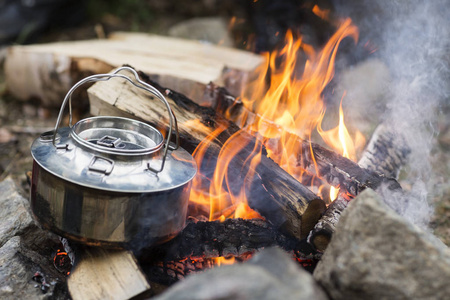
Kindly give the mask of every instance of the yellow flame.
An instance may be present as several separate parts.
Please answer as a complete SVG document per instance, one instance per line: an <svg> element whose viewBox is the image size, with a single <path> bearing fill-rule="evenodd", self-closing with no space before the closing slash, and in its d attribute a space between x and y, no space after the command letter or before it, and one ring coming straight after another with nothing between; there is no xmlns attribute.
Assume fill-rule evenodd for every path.
<svg viewBox="0 0 450 300"><path fill-rule="evenodd" d="M235 257L231 256L232 257L221 257L223 256L215 258L214 257L214 262L217 266L226 265L230 265L235 263Z"/></svg>
<svg viewBox="0 0 450 300"><path fill-rule="evenodd" d="M294 177L301 178L304 171L298 166L296 157L301 154L301 148L297 137L310 138L312 131L319 126L325 112L325 107L322 94L324 89L334 76L334 64L338 47L341 41L350 35L356 42L359 32L349 19L345 19L321 51L315 51L312 46L304 43L301 37L297 37L289 30L285 37L285 45L281 50L263 54L266 63L259 68L258 77L247 86L240 98L247 111L255 114L251 118L247 112L238 116L228 115L235 123L246 124L242 130L259 137L260 141L256 143L250 156L244 160L242 169L248 170L248 174L242 174L246 184L250 184L257 166L261 159L261 149L264 144L270 157ZM210 220L238 217L249 218L260 217L258 213L251 210L247 203L246 185L236 194L230 192L232 188L227 169L232 159L246 146L247 140L242 136L242 132L238 131L225 142L220 151L213 177L207 180L200 173L194 181L190 200L205 206L209 204ZM220 127L201 143L193 154L201 170L204 154L208 146L225 128ZM341 136L347 135L343 130ZM316 9L317 14L322 13Z"/></svg>
<svg viewBox="0 0 450 300"><path fill-rule="evenodd" d="M346 93L345 91L340 101L339 112L339 122L338 126L334 128L327 131L324 131L321 126L321 123L318 124L317 130L326 144L335 150L341 153L346 158L348 158L354 161L356 160L356 150L364 144L365 142L364 136L358 131L356 131L354 140L350 135L344 121L344 113L342 104ZM330 198L332 201L336 199L339 193L339 187L330 187Z"/></svg>
<svg viewBox="0 0 450 300"><path fill-rule="evenodd" d="M336 187L331 186L330 191L330 200L333 201L338 197L339 192L339 188L334 188Z"/></svg>

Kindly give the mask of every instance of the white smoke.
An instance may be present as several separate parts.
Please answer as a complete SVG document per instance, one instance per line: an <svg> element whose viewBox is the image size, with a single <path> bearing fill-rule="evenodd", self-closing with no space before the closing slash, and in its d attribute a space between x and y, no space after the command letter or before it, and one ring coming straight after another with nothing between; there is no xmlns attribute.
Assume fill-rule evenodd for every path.
<svg viewBox="0 0 450 300"><path fill-rule="evenodd" d="M449 100L450 92L449 86L450 78L449 64L450 60L450 0L421 1L417 0L403 1L382 0L378 1L362 0L364 1L335 1L337 11L354 19L361 31L360 38L363 42L368 39L377 44L378 51L373 55L383 61L390 70L390 81L386 95L386 110L382 118L392 126L401 137L405 139L411 150L404 180L409 186L407 195L400 196L386 195L386 202L410 221L418 225L425 225L429 222L432 210L429 201L428 191L432 184L431 151L437 132L434 125L440 105Z"/></svg>

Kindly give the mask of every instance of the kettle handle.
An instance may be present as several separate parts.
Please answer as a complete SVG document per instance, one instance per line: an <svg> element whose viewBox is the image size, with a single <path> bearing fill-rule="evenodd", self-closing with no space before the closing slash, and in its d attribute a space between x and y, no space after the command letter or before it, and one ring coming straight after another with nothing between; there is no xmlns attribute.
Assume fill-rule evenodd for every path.
<svg viewBox="0 0 450 300"><path fill-rule="evenodd" d="M59 112L54 131L52 142L55 147L57 147L56 142L57 131L58 131L64 112L67 102L69 102L69 127L72 128L72 113L71 96L75 89L84 84L89 82L106 81L112 78L121 78L126 80L136 87L144 90L155 96L160 100L161 100L168 110L169 118L169 129L166 136L165 148L161 165L159 169L152 168L149 164L148 167L152 172L158 173L163 170L168 150L175 150L179 148L179 135L177 123L177 120L168 102L163 95L156 88L141 80L136 71L130 67L124 66L115 70L113 73L92 75L81 80L74 85L68 92L63 100L61 108ZM118 73L123 70L126 70L130 72L134 75L136 81L133 81L130 77ZM175 147L170 144L170 138L172 135L172 128L174 128L176 139Z"/></svg>

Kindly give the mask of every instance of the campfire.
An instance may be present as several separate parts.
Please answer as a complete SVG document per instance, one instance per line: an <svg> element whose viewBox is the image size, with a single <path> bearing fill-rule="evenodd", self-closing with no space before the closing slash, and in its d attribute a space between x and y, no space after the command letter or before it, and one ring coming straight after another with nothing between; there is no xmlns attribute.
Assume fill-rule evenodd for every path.
<svg viewBox="0 0 450 300"><path fill-rule="evenodd" d="M75 299L97 299L105 295L119 299L156 297L169 300L186 290L193 297L220 298L222 286L216 294L205 287L209 280L216 285L220 277L244 298L258 290L271 295L296 295L299 290L317 299L363 297L356 290L380 296L378 280L381 276L383 258L404 273L387 272L387 278L411 277L414 282L422 280L409 265L403 269L403 262L410 261L426 270L437 261L450 261L447 248L403 219L415 219L410 210L422 189L399 180L400 170L406 165L415 173L409 161L417 159L417 142L411 142L410 132L400 131L406 125L393 118L380 119L370 130L359 128L351 107L355 94L336 83L337 62L343 45L352 45L369 56L381 51L363 36L350 18L338 18L329 10L310 5L310 14L335 29L323 43L309 43L308 37L293 29L286 29L282 44L271 51L253 54L226 49L197 43L154 36L148 41L146 35L117 33L111 39L56 46L52 64L78 74L69 76L64 72L35 77L27 68L45 57L53 46L13 47L4 65L10 90L21 85L19 76L11 76L13 69L34 83L16 93L18 98L41 94L50 106L73 81L77 87L95 77L96 82L87 89L91 118L79 118L72 108L72 88L65 98L54 129L49 127L33 144L33 172L28 177L31 193L31 210L42 229L28 225L33 230L25 235L28 242L36 232L43 233L53 249L44 253L53 267L35 269L32 278L43 292L54 291L57 281L59 292ZM48 161L61 164L63 155L70 157L92 148L97 151L85 170L82 184L68 176L80 168L83 161L62 172L67 178L67 187L61 192L60 176L42 164L38 155L47 155L43 145L54 150L56 158ZM105 188L113 174L122 167L131 168L120 179L131 178L130 186L140 186L139 172L145 175L145 183L157 183L156 194L160 197L167 181L175 190L163 201L148 203L143 195L126 187L122 190ZM128 162L117 154L130 144L133 151L140 148L127 139L131 137L149 149L153 161L140 161L136 155ZM122 54L124 43L142 45L159 44L159 49L140 46L143 58L118 62L115 50ZM152 55L163 57L166 66L175 57L186 62L185 74L171 65L163 72L154 71L155 61L144 59ZM60 126L67 102L70 107L69 127ZM88 50L91 45L110 51L100 58ZM180 182L163 172L172 167L172 172L190 179ZM258 288L243 286L246 277L261 281ZM347 263L355 269L355 276L341 270ZM389 296L405 284L401 282L385 292ZM402 294L409 296L419 292L406 286ZM106 133L92 137L97 125ZM405 248L420 245L412 256ZM449 274L444 265L439 271L447 279ZM141 137L143 132L153 136L151 142ZM407 86L414 90L418 85L417 80ZM439 281L436 285L445 292L446 286ZM197 50L202 54L189 61ZM82 119L77 123L72 128L72 119ZM106 203L98 202L106 197L112 197ZM165 55L172 48L177 54ZM99 151L92 144L108 149ZM367 268L359 262L369 260ZM430 296L430 291L422 290L423 295ZM169 290L160 295L159 288ZM101 231L101 238L92 238ZM87 215L88 223L80 220ZM57 88L51 82L60 82Z"/></svg>
<svg viewBox="0 0 450 300"><path fill-rule="evenodd" d="M321 198L335 200L339 192L339 182L326 182L321 178L312 149L311 154L314 171L302 168L298 161L302 159L302 146L309 143L303 139L311 140L313 130L317 129L326 144L343 154L344 157L356 159L356 150L360 151L364 145L364 139L358 130L355 134L358 146L345 128L342 102L339 111L339 124L336 128L325 131L320 126L326 110L323 98L323 92L327 85L333 78L336 53L341 40L347 37L357 40L358 31L349 18L340 22L337 30L321 51L314 51L313 47L302 42L301 36L294 38L293 32L287 31L286 44L281 50L263 54L266 63L261 66L255 79L246 86L240 96L219 105L218 112L240 127L223 144L214 165L204 156L214 140L225 131L229 130L229 126L220 124L200 142L193 153L200 170L206 170L204 175L201 171L194 180L190 201L194 211L203 211L204 215L191 215L196 219L218 220L222 222L229 218L254 219L263 217L249 205L250 198L258 197L255 193L251 193L252 182L263 155L273 160L288 173L309 188L317 192L329 191L329 195L320 193ZM187 121L179 126L190 128L202 128L203 133L211 131L200 119ZM239 172L230 168L237 168L236 158L251 142L252 146L247 157L243 156ZM347 200L355 196L344 190L342 194ZM301 64L298 60L304 62L303 73L297 74ZM236 177L244 180L245 184L236 184ZM225 261L225 257L217 257L219 263ZM265 218L272 219L269 211ZM290 232L294 237L299 232ZM298 220L287 220L294 223Z"/></svg>
<svg viewBox="0 0 450 300"><path fill-rule="evenodd" d="M324 130L321 125L326 113L323 94L334 73L334 62L340 42L347 37L357 40L358 31L349 18L337 23L337 31L319 52L289 31L286 36L286 45L280 50L265 54L265 63L257 70L255 78L244 88L240 96L234 97L225 90L212 84L208 88L214 98L211 107L198 106L184 95L161 86L144 73L139 73L141 78L167 96L174 112L179 119L180 145L195 157L199 171L194 179L189 201L188 225L178 236L163 245L148 248L145 244L137 246L136 252L147 273L153 274L152 281L170 284L189 274L224 264L246 261L256 252L268 246L279 246L292 254L293 259L305 267L313 269L329 242L340 213L350 200L366 188L376 188L384 185L393 190L402 190L395 179L363 168L351 160L364 145L361 132L356 131L351 137L345 125L342 104L345 98L344 93L339 110L339 123L334 129ZM89 88L91 107L102 109L102 90L119 91L117 81L106 81ZM146 118L147 111L131 111L128 107L128 112L151 123L155 128L165 128L166 119ZM322 143L336 150L331 150L311 141L315 132L322 138ZM330 201L337 199L335 205L330 204L328 209L334 216L320 219ZM382 149L365 154L376 158L389 148L382 144ZM115 95L115 99L127 98L126 92ZM162 107L151 107L163 116ZM407 151L403 151L401 159L405 158ZM377 134L374 143L379 147Z"/></svg>

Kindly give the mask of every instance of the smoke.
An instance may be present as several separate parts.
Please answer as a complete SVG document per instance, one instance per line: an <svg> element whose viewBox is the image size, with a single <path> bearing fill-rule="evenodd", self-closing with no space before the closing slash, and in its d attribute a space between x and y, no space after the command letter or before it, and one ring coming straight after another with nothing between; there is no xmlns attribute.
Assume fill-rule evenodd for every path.
<svg viewBox="0 0 450 300"><path fill-rule="evenodd" d="M391 78L386 91L386 109L382 117L410 147L411 152L403 181L409 184L408 195L386 195L386 201L393 208L413 223L424 226L429 222L432 211L428 192L434 183L432 179L431 152L437 133L435 121L440 108L449 98L450 92L449 88L450 76L449 66L450 58L450 0L416 1L395 1L391 0L373 1L366 0L362 1L334 1L339 14L351 16L360 29L361 44L369 40L377 45L378 50L373 55L383 61L389 69Z"/></svg>

